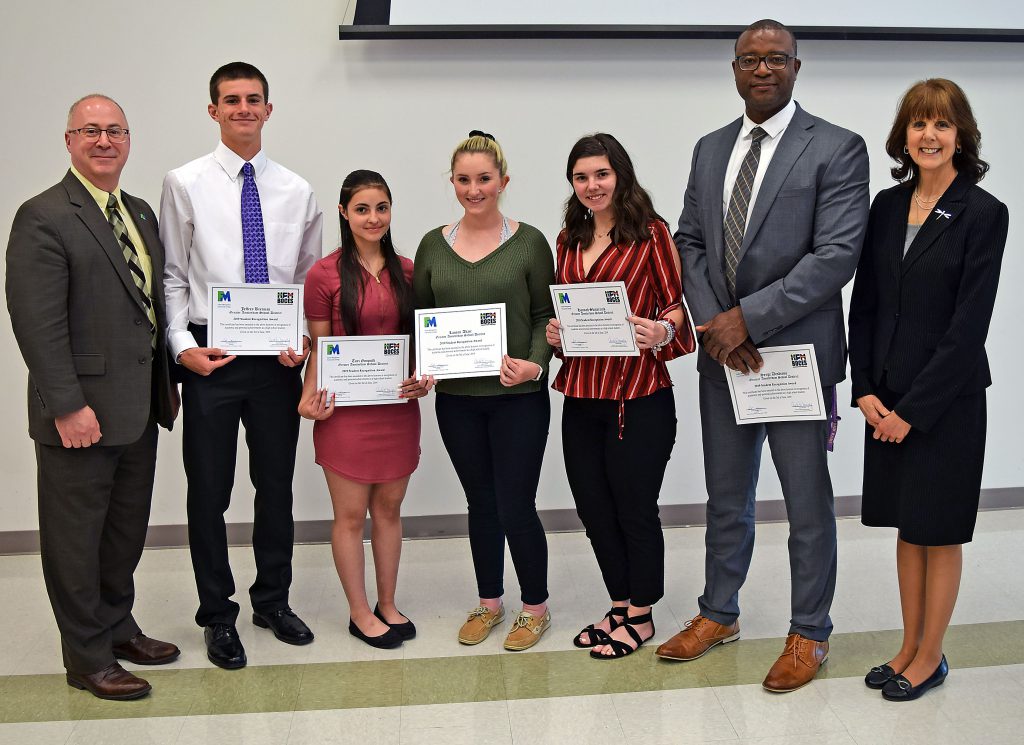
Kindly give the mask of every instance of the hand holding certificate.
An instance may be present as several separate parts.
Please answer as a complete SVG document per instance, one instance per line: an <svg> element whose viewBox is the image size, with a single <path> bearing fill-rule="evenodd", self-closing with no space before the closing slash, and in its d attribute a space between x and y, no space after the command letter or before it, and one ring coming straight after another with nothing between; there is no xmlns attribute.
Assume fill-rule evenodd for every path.
<svg viewBox="0 0 1024 745"><path fill-rule="evenodd" d="M363 336L324 336L317 339L317 387L333 397L334 406L350 406L405 403L410 399L400 397L400 390L408 375L409 335L381 336Z"/></svg>
<svg viewBox="0 0 1024 745"><path fill-rule="evenodd" d="M737 424L789 421L823 420L827 417L813 344L758 348L764 363L759 371L746 374L725 367L725 372Z"/></svg>
<svg viewBox="0 0 1024 745"><path fill-rule="evenodd" d="M302 285L264 284L229 284L209 286L208 347L221 349L229 355L276 355L290 348L299 352L303 349Z"/></svg>
<svg viewBox="0 0 1024 745"><path fill-rule="evenodd" d="M416 348L416 365L418 373L442 379L493 376L500 375L502 359L507 350L505 303L478 305L415 310Z"/></svg>
<svg viewBox="0 0 1024 745"><path fill-rule="evenodd" d="M561 348L564 356L638 356L640 352L633 324L627 320L631 313L623 281L554 285L550 286L554 310L560 326Z"/></svg>

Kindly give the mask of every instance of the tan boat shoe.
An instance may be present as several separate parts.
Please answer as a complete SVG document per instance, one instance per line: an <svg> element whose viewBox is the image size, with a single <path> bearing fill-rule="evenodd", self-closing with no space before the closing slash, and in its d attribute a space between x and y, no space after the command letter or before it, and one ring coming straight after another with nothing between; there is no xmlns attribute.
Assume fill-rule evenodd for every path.
<svg viewBox="0 0 1024 745"><path fill-rule="evenodd" d="M522 609L513 623L504 643L504 648L511 651L522 651L535 645L540 639L543 634L551 625L551 613L546 609L543 617L538 617Z"/></svg>
<svg viewBox="0 0 1024 745"><path fill-rule="evenodd" d="M458 637L459 642L466 645L475 645L486 639L493 627L504 620L505 614L503 605L496 611L492 611L484 606L478 606L469 613L466 621L459 630Z"/></svg>

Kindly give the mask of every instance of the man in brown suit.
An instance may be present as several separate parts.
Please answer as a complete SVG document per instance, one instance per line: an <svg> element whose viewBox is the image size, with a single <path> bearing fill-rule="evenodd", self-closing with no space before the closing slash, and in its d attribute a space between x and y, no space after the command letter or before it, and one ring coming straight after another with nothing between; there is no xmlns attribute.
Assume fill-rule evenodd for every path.
<svg viewBox="0 0 1024 745"><path fill-rule="evenodd" d="M162 284L163 254L154 213L147 203L120 191L119 179L131 146L124 110L111 99L94 93L71 106L65 138L72 166L61 182L23 204L14 218L7 253L6 295L14 332L28 369L28 421L37 456L40 541L44 579L60 633L68 684L107 699L134 699L148 694L151 685L122 668L117 658L140 664L164 664L179 657L177 646L144 636L132 615L134 596L133 573L141 557L149 518L155 468L158 424L170 429L177 410L177 395L169 380Z"/></svg>

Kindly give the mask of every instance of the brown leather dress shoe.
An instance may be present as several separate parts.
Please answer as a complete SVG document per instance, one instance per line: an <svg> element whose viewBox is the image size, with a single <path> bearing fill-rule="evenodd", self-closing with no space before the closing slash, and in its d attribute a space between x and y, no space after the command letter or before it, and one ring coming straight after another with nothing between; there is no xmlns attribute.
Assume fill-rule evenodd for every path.
<svg viewBox="0 0 1024 745"><path fill-rule="evenodd" d="M113 647L114 658L126 660L135 664L144 665L158 665L170 663L180 657L180 650L176 645L148 637L140 632L127 641Z"/></svg>
<svg viewBox="0 0 1024 745"><path fill-rule="evenodd" d="M779 693L794 691L810 682L815 676L821 665L827 661L829 646L827 641L815 641L794 633L787 637L784 651L769 671L762 685L768 691Z"/></svg>
<svg viewBox="0 0 1024 745"><path fill-rule="evenodd" d="M69 686L82 690L87 690L98 698L110 700L128 700L140 698L148 694L152 686L145 680L137 677L115 662L94 674L83 674L67 672L66 679Z"/></svg>
<svg viewBox="0 0 1024 745"><path fill-rule="evenodd" d="M686 661L699 658L715 646L740 639L738 620L729 625L723 625L701 615L697 615L685 624L684 629L659 646L655 652L658 657L671 660Z"/></svg>

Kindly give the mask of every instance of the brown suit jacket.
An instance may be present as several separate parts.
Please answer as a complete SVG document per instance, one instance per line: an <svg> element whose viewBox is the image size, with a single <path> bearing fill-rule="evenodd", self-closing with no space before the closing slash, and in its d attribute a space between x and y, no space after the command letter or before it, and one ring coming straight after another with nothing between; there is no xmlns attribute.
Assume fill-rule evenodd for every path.
<svg viewBox="0 0 1024 745"><path fill-rule="evenodd" d="M61 445L53 419L88 405L96 412L103 436L98 445L125 445L139 440L151 416L169 430L175 414L166 347L166 319L162 278L164 259L155 213L146 202L122 192L123 203L140 232L152 260L152 292L158 327L157 351L152 350L146 313L119 245L102 211L76 176L69 171L61 182L23 204L14 218L7 253L6 295L14 332L29 371L28 392L29 435L40 444Z"/></svg>

